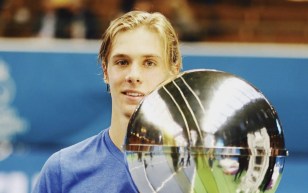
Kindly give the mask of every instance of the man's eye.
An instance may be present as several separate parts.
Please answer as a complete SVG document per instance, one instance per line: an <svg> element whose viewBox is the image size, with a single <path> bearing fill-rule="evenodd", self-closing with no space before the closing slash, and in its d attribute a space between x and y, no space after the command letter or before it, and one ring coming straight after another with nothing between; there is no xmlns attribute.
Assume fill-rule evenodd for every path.
<svg viewBox="0 0 308 193"><path fill-rule="evenodd" d="M129 63L125 60L119 60L115 62L117 63L115 64L122 66L126 65Z"/></svg>
<svg viewBox="0 0 308 193"><path fill-rule="evenodd" d="M145 65L148 67L151 67L156 65L156 63L150 60L146 60L148 61L145 61Z"/></svg>

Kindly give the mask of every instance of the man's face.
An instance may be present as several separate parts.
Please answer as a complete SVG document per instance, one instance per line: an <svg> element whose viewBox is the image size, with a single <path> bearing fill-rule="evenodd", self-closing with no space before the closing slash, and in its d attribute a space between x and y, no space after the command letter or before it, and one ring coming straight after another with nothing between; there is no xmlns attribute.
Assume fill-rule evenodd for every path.
<svg viewBox="0 0 308 193"><path fill-rule="evenodd" d="M142 98L154 89L163 81L170 77L172 74L168 66L165 62L165 56L162 42L158 35L144 27L140 27L132 30L120 33L114 39L108 59L108 65L107 69L104 69L104 74L106 82L110 85L110 89L112 100L112 109L113 115L118 116L124 115L129 118L132 114Z"/></svg>

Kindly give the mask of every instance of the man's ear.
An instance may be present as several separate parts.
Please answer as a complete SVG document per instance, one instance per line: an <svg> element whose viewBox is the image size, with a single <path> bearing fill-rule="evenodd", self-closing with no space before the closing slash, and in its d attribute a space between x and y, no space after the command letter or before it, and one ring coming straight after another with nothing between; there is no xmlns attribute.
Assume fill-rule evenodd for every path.
<svg viewBox="0 0 308 193"><path fill-rule="evenodd" d="M104 78L104 82L107 84L109 84L109 80L107 70L107 65L104 63L102 63L103 70L104 76L103 74Z"/></svg>
<svg viewBox="0 0 308 193"><path fill-rule="evenodd" d="M171 70L173 74L173 75L177 75L180 71L180 66L177 62L177 64L175 64L171 66Z"/></svg>

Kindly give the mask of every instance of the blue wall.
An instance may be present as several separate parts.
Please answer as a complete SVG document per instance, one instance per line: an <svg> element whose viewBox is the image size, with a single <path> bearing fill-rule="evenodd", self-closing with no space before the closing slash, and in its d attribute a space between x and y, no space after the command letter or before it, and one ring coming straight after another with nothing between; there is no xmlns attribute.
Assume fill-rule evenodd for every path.
<svg viewBox="0 0 308 193"><path fill-rule="evenodd" d="M106 90L106 86L103 81L101 69L97 59L96 53L44 52L0 51L0 116L6 115L5 119L0 119L0 140L9 142L15 151L0 156L0 175L10 183L12 179L26 179L26 185L29 192L36 176L46 159L54 152L60 148L70 145L95 134L109 125L110 115L110 97ZM308 110L308 58L266 57L214 56L204 56L184 55L184 70L199 68L205 68L221 70L240 76L260 89L269 100L278 113L284 130L287 148L290 152L290 170L286 172L278 192L286 191L291 187L284 183L296 171L308 173L306 162L302 162L302 167L292 161L299 157L308 155L308 131L307 126ZM10 178L17 171L20 178ZM4 143L0 142L0 151L4 151ZM287 160L286 171L289 166ZM10 133L7 128L11 128Z"/></svg>

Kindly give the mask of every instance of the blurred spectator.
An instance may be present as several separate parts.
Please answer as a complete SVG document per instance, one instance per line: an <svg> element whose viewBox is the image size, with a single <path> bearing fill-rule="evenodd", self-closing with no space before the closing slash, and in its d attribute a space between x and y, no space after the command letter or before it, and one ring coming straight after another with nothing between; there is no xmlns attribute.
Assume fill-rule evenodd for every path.
<svg viewBox="0 0 308 193"><path fill-rule="evenodd" d="M136 1L137 0L121 0L121 4L120 7L121 5L121 10L123 13L128 12L134 9L134 8Z"/></svg>
<svg viewBox="0 0 308 193"><path fill-rule="evenodd" d="M139 0L135 1L135 3L133 7L134 10L139 10L143 11L152 12L157 11L154 9L155 5L154 7L154 2L151 0Z"/></svg>
<svg viewBox="0 0 308 193"><path fill-rule="evenodd" d="M168 2L170 13L170 20L174 22L173 24L178 32L179 32L179 38L183 41L198 41L200 40L202 35L200 26L196 20L194 16L193 11L190 6L187 0L172 0L168 1L165 2Z"/></svg>
<svg viewBox="0 0 308 193"><path fill-rule="evenodd" d="M80 38L95 39L100 37L101 30L99 24L98 19L96 16L87 5L90 4L85 0L43 0L43 6L44 10L38 34L39 37L45 37L68 38Z"/></svg>
<svg viewBox="0 0 308 193"><path fill-rule="evenodd" d="M43 0L42 4L43 10L42 8L43 12L42 15L43 15L42 19L40 22L38 37L55 37L56 16L54 8L49 0Z"/></svg>
<svg viewBox="0 0 308 193"><path fill-rule="evenodd" d="M35 21L30 8L27 0L8 0L4 1L2 0L1 4L2 4L0 19L0 34L1 36L12 37L27 37L31 36L34 32L33 23Z"/></svg>
<svg viewBox="0 0 308 193"><path fill-rule="evenodd" d="M202 35L201 30L194 16L193 11L190 6L187 0L172 0L166 1L160 0L159 2L151 0L122 0L122 12L133 10L138 10L151 12L158 11L162 13L167 16L179 34L179 39L183 41L196 41L200 40Z"/></svg>
<svg viewBox="0 0 308 193"><path fill-rule="evenodd" d="M4 2L4 0L0 0L0 10L2 10Z"/></svg>
<svg viewBox="0 0 308 193"><path fill-rule="evenodd" d="M2 14L4 10L4 6L5 0L0 0L0 35L1 37L3 33L4 23L4 22Z"/></svg>

